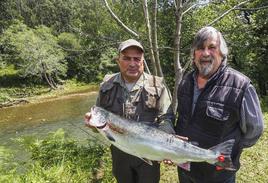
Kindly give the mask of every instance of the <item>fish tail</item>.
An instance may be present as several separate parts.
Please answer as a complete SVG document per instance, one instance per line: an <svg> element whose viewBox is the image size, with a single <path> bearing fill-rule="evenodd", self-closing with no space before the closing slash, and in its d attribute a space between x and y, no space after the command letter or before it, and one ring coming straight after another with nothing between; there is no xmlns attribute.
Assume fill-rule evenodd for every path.
<svg viewBox="0 0 268 183"><path fill-rule="evenodd" d="M232 162L231 156L232 148L235 142L235 140L234 139L230 139L211 148L209 149L220 154L217 158L216 161L216 163L213 163L216 165L216 169L219 170L223 169L235 171L236 170Z"/></svg>

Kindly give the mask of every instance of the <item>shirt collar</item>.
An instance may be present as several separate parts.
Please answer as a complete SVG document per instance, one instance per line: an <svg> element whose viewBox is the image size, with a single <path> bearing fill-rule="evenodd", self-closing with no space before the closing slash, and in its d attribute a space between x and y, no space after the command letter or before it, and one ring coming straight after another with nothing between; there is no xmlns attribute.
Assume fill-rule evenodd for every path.
<svg viewBox="0 0 268 183"><path fill-rule="evenodd" d="M146 79L147 77L148 79L148 74L144 73L143 72L137 81L132 89L132 91L137 90L144 86L144 82ZM115 78L113 82L115 83L119 83L121 87L126 88L124 80L122 77L123 76L119 73L118 73Z"/></svg>

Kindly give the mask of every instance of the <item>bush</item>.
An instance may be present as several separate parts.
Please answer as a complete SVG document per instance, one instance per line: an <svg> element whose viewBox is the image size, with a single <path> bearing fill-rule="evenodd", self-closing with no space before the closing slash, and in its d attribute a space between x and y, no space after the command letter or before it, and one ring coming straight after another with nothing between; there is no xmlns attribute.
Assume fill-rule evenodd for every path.
<svg viewBox="0 0 268 183"><path fill-rule="evenodd" d="M268 96L264 96L266 97L262 97L261 100L261 107L263 112L268 112Z"/></svg>
<svg viewBox="0 0 268 183"><path fill-rule="evenodd" d="M111 160L108 148L103 146L90 143L87 145L81 145L73 139L67 136L64 131L61 129L53 133L49 134L45 139L41 140L31 136L27 136L16 140L31 154L31 159L23 164L24 172L22 173L17 173L18 166L16 166L11 169L4 171L0 168L1 177L0 182L40 182L48 182L52 183L63 182L85 183L90 182L96 183L99 182L110 183L114 181L111 171ZM1 152L0 154L0 161L1 159Z"/></svg>

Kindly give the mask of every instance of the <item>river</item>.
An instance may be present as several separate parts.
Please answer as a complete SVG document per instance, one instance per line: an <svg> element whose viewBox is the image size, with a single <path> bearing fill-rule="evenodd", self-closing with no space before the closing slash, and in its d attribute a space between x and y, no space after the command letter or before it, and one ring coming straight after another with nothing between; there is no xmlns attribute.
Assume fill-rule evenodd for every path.
<svg viewBox="0 0 268 183"><path fill-rule="evenodd" d="M0 109L0 146L4 146L12 150L18 149L18 145L13 139L24 136L31 136L33 135L39 138L46 136L49 132L53 132L61 128L69 135L75 138L82 143L86 141L89 138L90 134L93 134L91 130L85 127L83 119L84 115L95 102L97 94L96 92L87 92L89 93L75 94L71 95L57 98L52 100L48 100L36 103L28 104L6 108Z"/></svg>

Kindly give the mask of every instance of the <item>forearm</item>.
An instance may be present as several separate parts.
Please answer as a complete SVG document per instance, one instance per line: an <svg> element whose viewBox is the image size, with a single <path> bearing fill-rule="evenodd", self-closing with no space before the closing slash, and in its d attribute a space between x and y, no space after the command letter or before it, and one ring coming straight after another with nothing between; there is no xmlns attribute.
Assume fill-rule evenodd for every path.
<svg viewBox="0 0 268 183"><path fill-rule="evenodd" d="M263 132L264 126L263 117L260 106L259 100L255 90L253 86L251 85L246 91L242 102L240 114L241 116L241 121L240 125L242 133L241 144L242 147L250 147L254 145L260 137Z"/></svg>

